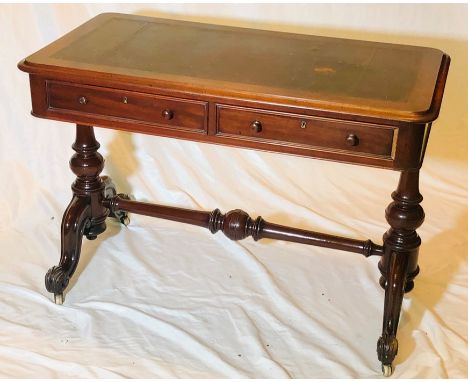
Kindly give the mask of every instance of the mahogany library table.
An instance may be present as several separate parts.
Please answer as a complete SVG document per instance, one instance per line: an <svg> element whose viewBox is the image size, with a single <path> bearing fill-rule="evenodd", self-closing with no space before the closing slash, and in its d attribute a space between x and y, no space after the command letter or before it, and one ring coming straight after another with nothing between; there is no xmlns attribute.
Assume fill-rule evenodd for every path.
<svg viewBox="0 0 468 382"><path fill-rule="evenodd" d="M380 284L385 291L382 333L377 343L377 353L385 376L391 375L398 346L396 337L403 295L411 290L418 271L418 250L422 242L415 230L423 223L424 217L418 183L432 121L438 117L450 61L450 57L437 49L249 29L110 13L96 17L19 63L19 69L29 73L33 116L76 123L76 134L70 166L77 177L72 186L73 197L63 216L61 231L61 256L59 264L48 271L45 278L46 289L54 294L56 303L63 304L63 293L78 264L83 236L92 240L105 230L107 217L117 218L127 225L129 212L205 227L213 233L221 231L231 240L269 238L289 241L380 257ZM133 201L126 194L118 194L110 178L100 175L104 165L92 126L98 126L140 133L291 154L400 171L400 180L385 214L390 227L383 237L383 245L269 223L260 217L253 219L239 208L222 214L218 209L207 212Z"/></svg>

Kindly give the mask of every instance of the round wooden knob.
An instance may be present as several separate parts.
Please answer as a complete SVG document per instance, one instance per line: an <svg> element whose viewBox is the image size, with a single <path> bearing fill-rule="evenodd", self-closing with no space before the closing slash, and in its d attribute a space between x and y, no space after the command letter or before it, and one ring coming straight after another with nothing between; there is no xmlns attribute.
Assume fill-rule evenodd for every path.
<svg viewBox="0 0 468 382"><path fill-rule="evenodd" d="M87 104L88 101L87 101L86 97L82 96L80 96L78 100L80 104Z"/></svg>
<svg viewBox="0 0 468 382"><path fill-rule="evenodd" d="M162 112L162 116L167 120L171 120L174 116L174 115L173 111L167 109Z"/></svg>
<svg viewBox="0 0 468 382"><path fill-rule="evenodd" d="M254 132L258 133L262 131L262 126L261 122L260 122L256 120L257 121L253 121L251 125L252 130L254 130Z"/></svg>
<svg viewBox="0 0 468 382"><path fill-rule="evenodd" d="M348 146L357 146L359 142L359 138L354 134L349 134L346 138L346 142Z"/></svg>

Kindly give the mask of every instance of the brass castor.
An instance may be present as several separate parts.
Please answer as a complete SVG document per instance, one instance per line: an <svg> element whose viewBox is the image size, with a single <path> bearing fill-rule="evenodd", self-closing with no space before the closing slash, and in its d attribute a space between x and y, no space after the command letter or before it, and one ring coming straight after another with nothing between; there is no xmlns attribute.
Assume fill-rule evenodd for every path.
<svg viewBox="0 0 468 382"><path fill-rule="evenodd" d="M127 213L124 214L124 215L119 218L120 222L125 226L127 227L130 223L130 218L129 218Z"/></svg>
<svg viewBox="0 0 468 382"><path fill-rule="evenodd" d="M126 227L130 224L130 219L127 212L121 211L113 211L109 216L116 219L117 220ZM119 196L124 196L126 200L127 199L129 200L131 199L127 196L122 194L119 194Z"/></svg>
<svg viewBox="0 0 468 382"><path fill-rule="evenodd" d="M107 176L102 176L101 178L105 185L104 194L104 198L108 199L112 198L117 195L116 189L111 179ZM125 226L127 226L131 223L127 212L121 211L110 211L109 217L117 219L119 222ZM130 196L126 194L118 194L122 199L131 200Z"/></svg>
<svg viewBox="0 0 468 382"><path fill-rule="evenodd" d="M390 377L393 373L393 365L391 364L388 365L382 364L382 372L384 377Z"/></svg>
<svg viewBox="0 0 468 382"><path fill-rule="evenodd" d="M64 297L63 293L57 293L55 294L54 295L54 300L55 304L60 305L62 305L64 301Z"/></svg>

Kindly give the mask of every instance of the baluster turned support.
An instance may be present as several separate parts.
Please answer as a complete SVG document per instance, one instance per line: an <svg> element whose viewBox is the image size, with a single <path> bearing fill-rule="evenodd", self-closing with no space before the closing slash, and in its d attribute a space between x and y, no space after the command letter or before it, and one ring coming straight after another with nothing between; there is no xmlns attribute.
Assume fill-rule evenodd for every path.
<svg viewBox="0 0 468 382"><path fill-rule="evenodd" d="M391 228L383 235L384 245L384 253L379 263L379 267L382 273L380 283L385 289L385 296L382 335L378 340L377 349L378 357L382 364L383 371L385 376L391 375L393 368L392 363L398 351L398 343L396 336L404 293L410 291L414 285L413 279L419 273L418 260L418 252L422 241L415 230L422 225L424 218L424 212L420 204L423 199L419 191L419 170L413 171L403 171L400 176L399 184L396 191L392 193L393 202L386 208L386 218Z"/></svg>

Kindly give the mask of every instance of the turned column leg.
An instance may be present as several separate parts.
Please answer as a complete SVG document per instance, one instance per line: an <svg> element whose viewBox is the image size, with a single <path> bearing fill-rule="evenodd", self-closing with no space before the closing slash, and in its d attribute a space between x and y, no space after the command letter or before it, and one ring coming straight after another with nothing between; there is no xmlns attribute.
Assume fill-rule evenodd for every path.
<svg viewBox="0 0 468 382"><path fill-rule="evenodd" d="M55 302L59 304L63 303L63 292L67 286L71 277L75 271L79 260L83 235L91 240L95 238L106 229L105 221L110 211L102 205L105 186L99 175L103 169L104 161L102 157L97 151L101 145L96 141L92 126L76 125L76 139L72 147L76 152L70 160L70 168L77 177L72 185L73 197L63 216L61 230L61 256L59 265L51 268L45 276L45 284L48 291L54 294Z"/></svg>
<svg viewBox="0 0 468 382"><path fill-rule="evenodd" d="M419 246L421 241L415 230L424 222L424 212L420 204L422 197L419 191L419 170L408 170L401 173L397 190L392 193L393 202L386 208L386 218L391 228L383 235L384 245L384 253L379 263L379 267L382 273L380 284L385 288L385 296L382 335L379 339L377 347L378 358L382 363L382 369L385 376L391 375L393 371L392 363L398 351L398 343L396 336L404 293L410 291L414 285L413 279L418 274L419 270L417 263Z"/></svg>

